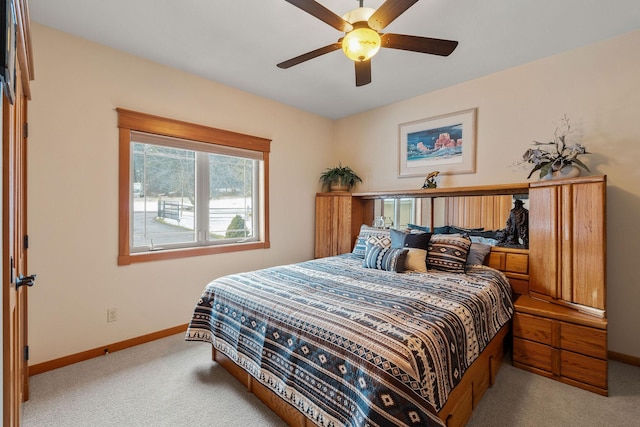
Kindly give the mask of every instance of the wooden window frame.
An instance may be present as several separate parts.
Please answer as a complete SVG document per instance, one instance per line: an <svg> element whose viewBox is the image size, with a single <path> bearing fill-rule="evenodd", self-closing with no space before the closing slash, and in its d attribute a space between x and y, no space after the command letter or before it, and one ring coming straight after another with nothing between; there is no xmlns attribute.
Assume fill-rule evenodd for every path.
<svg viewBox="0 0 640 427"><path fill-rule="evenodd" d="M119 135L119 246L118 265L128 265L136 263L249 250L270 248L269 231L269 153L271 140L205 126L123 109L117 107ZM190 140L199 142L262 152L264 171L264 213L264 229L262 238L259 242L237 243L166 250L140 253L131 253L130 247L131 235L130 221L131 155L131 131L136 131Z"/></svg>

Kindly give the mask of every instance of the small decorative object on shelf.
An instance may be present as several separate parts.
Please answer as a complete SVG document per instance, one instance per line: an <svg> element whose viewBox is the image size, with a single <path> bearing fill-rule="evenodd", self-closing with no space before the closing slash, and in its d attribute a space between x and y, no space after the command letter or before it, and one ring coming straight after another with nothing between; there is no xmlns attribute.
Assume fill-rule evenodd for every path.
<svg viewBox="0 0 640 427"><path fill-rule="evenodd" d="M394 223L393 219L391 217L377 216L374 219L372 226L373 228L382 229L389 229L393 227Z"/></svg>
<svg viewBox="0 0 640 427"><path fill-rule="evenodd" d="M521 248L528 248L529 242L528 236L529 232L528 210L524 208L524 204L522 200L516 199L514 203L514 207L510 212L509 216L506 222L506 228L498 232L498 246Z"/></svg>
<svg viewBox="0 0 640 427"><path fill-rule="evenodd" d="M534 141L535 148L528 149L523 155L522 161L515 164L529 163L534 165L527 178L530 179L534 172L540 171L539 177L541 180L558 179L576 177L580 175L580 168L590 172L589 168L577 157L583 154L589 154L584 146L579 143L569 144L567 138L571 131L570 119L565 114L560 125L556 129L553 140L549 142L540 142Z"/></svg>
<svg viewBox="0 0 640 427"><path fill-rule="evenodd" d="M422 189L435 188L437 188L437 183L435 180L439 173L439 171L433 171L428 174L426 178L422 187Z"/></svg>
<svg viewBox="0 0 640 427"><path fill-rule="evenodd" d="M340 162L338 167L328 168L321 174L320 179L324 187L328 187L330 191L348 191L357 183L363 180L348 166L342 166Z"/></svg>
<svg viewBox="0 0 640 427"><path fill-rule="evenodd" d="M385 228L385 220L384 216L376 216L372 225L374 228L383 229Z"/></svg>

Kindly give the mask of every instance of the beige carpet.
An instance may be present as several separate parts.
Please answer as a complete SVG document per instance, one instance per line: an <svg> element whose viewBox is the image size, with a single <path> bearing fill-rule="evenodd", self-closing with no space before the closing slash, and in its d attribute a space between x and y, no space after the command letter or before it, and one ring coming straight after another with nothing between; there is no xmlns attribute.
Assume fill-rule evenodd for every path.
<svg viewBox="0 0 640 427"><path fill-rule="evenodd" d="M266 426L286 426L281 420L245 389L222 368L210 361L210 347L204 343L185 342L181 334L31 377L31 399L23 405L23 426ZM506 363L498 374L497 383L488 390L468 425L472 427L485 426L640 426L640 368L610 361L610 398L603 397L516 369Z"/></svg>

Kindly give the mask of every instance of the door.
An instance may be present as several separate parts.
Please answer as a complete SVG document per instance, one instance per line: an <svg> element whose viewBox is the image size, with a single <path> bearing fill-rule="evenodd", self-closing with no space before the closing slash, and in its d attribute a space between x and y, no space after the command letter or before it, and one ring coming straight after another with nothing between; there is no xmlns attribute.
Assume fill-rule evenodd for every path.
<svg viewBox="0 0 640 427"><path fill-rule="evenodd" d="M529 192L529 260L530 270L529 291L554 298L561 297L558 288L560 271L558 258L561 251L560 242L559 217L560 213L559 202L559 186L550 185L541 187L531 188Z"/></svg>
<svg viewBox="0 0 640 427"><path fill-rule="evenodd" d="M2 96L2 154L3 182L2 191L3 285L3 426L20 426L21 403L28 398L27 296L27 288L33 284L33 278L28 277L27 268L26 197L26 137L25 130L27 101L23 94L19 64L16 64L15 95L15 102L11 105L6 96Z"/></svg>

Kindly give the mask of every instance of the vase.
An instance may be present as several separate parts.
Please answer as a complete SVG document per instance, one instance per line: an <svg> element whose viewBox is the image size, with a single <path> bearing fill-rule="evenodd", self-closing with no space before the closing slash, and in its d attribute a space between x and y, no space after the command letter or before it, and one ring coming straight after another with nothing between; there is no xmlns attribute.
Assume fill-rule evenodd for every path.
<svg viewBox="0 0 640 427"><path fill-rule="evenodd" d="M580 176L581 172L580 168L574 165L565 165L558 171L551 171L539 180L555 180L573 178Z"/></svg>
<svg viewBox="0 0 640 427"><path fill-rule="evenodd" d="M385 228L385 218L382 216L376 216L372 225L374 228L383 229Z"/></svg>
<svg viewBox="0 0 640 427"><path fill-rule="evenodd" d="M349 190L349 186L348 185L336 184L332 183L330 186L330 191L333 192L345 192Z"/></svg>

